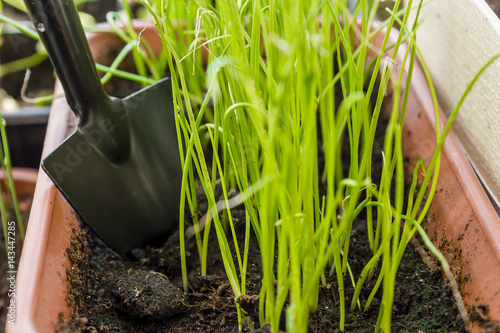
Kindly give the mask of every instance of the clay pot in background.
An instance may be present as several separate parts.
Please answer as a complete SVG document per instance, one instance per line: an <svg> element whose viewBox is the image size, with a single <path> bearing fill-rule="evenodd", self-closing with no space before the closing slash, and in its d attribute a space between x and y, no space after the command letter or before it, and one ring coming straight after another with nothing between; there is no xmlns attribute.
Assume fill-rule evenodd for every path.
<svg viewBox="0 0 500 333"><path fill-rule="evenodd" d="M15 267L10 267L12 261L19 262L19 257L21 253L23 243L17 222L13 231L12 226L13 217L12 216L7 219L8 232L9 252L13 251L15 255L6 252L3 235L1 239L0 256L0 268L2 266L0 286L0 314L1 316L0 323L5 324L16 313L12 309L10 297L15 291L11 283L16 281L11 279L15 274ZM26 226L27 220L26 215L29 213L36 183L38 170L26 168L12 168L12 174L20 208L23 219L24 226ZM5 198L9 198L10 194L4 184L7 175L4 170L0 170L0 179L2 191L1 195ZM9 211L12 207L9 199L6 205ZM16 243L10 243L14 238Z"/></svg>

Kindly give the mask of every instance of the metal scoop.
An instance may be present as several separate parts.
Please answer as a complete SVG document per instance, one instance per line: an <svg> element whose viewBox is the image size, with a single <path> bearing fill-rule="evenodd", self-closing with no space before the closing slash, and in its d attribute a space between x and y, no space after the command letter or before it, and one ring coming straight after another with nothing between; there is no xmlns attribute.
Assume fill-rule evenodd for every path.
<svg viewBox="0 0 500 333"><path fill-rule="evenodd" d="M111 247L123 255L133 248L140 247L165 234L178 218L180 187L182 174L176 130L171 83L169 79L164 79L123 99L110 98L105 92L100 82L76 8L71 0L24 0L65 91L67 102L79 120L78 129L42 162L42 167L86 223Z"/></svg>

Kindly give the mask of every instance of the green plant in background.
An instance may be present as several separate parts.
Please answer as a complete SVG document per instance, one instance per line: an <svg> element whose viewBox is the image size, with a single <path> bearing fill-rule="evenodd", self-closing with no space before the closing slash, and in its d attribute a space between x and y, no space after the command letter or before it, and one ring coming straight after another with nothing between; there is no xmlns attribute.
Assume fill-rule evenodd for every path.
<svg viewBox="0 0 500 333"><path fill-rule="evenodd" d="M96 64L98 71L106 73L101 80L102 84L106 83L114 76L142 83L145 86L156 82L159 78L158 70L153 67L163 62L154 58L152 51L148 49L147 55L153 58L154 62L137 50L138 41L136 33L126 39L127 43L109 67L101 64ZM30 69L47 59L47 54L40 40L37 32L31 28L0 13L0 21L8 24L15 28L25 35L37 41L36 53L26 58L17 60L4 64L0 64L0 78L6 75L14 72L26 70L26 76L21 95L26 102L37 104L44 104L50 102L55 98L59 98L64 96L64 94L43 96L35 98L27 98L25 94L30 76ZM111 32L115 32L121 37L125 36L125 32L122 32L109 19L112 29L94 28L95 24L95 20L89 15L83 12L78 12L86 31ZM139 75L117 69L131 51L136 56L135 60L138 68L142 68L144 71L139 71ZM25 12L23 1L12 0L7 3ZM139 66L142 58L149 62L149 67ZM87 0L74 1L76 5L84 4ZM148 77L147 70L154 74L152 78ZM19 1L19 5L14 4ZM142 45L146 44L145 41Z"/></svg>
<svg viewBox="0 0 500 333"><path fill-rule="evenodd" d="M47 59L47 55L44 48L42 44L37 43L36 48L36 53L27 57L22 59L18 59L4 64L0 64L0 78L12 73L25 70L29 68L35 67ZM8 22L7 18L6 20L0 18L3 22Z"/></svg>
<svg viewBox="0 0 500 333"><path fill-rule="evenodd" d="M37 33L23 22L20 22L3 14L4 3L9 5L22 12L27 13L23 0L0 0L0 22L3 22L15 28L25 35L36 40L37 41L34 53L24 58L17 59L6 63L0 62L0 78L1 78L9 74L21 71L27 71L25 82L21 96L27 102L37 105L49 103L56 97L62 97L60 96L45 96L34 98L27 98L24 93L27 87L30 75L30 69L39 65L46 60L47 60L48 56L43 45L39 40ZM96 22L92 16L83 12L79 12L83 25L89 27L94 26ZM75 0L75 5L79 6L84 4L90 0ZM5 35L0 35L0 47L4 41ZM53 87L45 87L49 89Z"/></svg>

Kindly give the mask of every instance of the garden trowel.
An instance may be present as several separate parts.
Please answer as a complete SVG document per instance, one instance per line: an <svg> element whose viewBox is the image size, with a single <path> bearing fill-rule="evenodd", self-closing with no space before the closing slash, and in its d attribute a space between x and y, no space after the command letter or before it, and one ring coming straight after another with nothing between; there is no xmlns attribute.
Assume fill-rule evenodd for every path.
<svg viewBox="0 0 500 333"><path fill-rule="evenodd" d="M78 129L42 162L42 167L86 223L111 247L123 254L134 248L141 247L163 235L173 226L178 216L181 178L181 167L175 121L171 83L169 79L164 79L123 99L116 99L108 96L102 86L75 6L71 0L25 0L26 5L65 91L67 102L79 120Z"/></svg>

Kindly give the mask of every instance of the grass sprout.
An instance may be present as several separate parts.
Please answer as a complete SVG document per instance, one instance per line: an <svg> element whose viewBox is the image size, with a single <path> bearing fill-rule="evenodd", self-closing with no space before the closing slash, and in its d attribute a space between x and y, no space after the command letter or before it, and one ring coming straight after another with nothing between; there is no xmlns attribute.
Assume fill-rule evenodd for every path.
<svg viewBox="0 0 500 333"><path fill-rule="evenodd" d="M203 274L207 273L207 249L210 231L214 226L227 276L236 298L245 293L250 227L259 244L262 266L262 283L259 301L260 324L269 323L273 332L278 332L282 313L286 316L286 330L290 332L307 332L309 314L317 309L319 288L325 284L329 273L336 276L339 288L340 316L339 329L344 330L346 313L344 277L356 288L349 310L367 309L378 290L382 287L383 295L375 331L390 332L396 273L408 242L420 226L429 207L437 183L442 146L461 104L457 106L442 131L436 131L437 148L428 166L421 159L416 165L410 187L405 183L402 129L414 64L420 53L415 42L423 1L408 1L406 9L399 0L387 12L390 16L383 22L376 23L375 18L380 1L359 1L351 14L345 1L272 0L175 2L138 0L153 19L160 34L165 52L164 58L172 76L179 142L183 142L181 157L184 171L180 212L181 253L183 260L184 287L187 292L186 239L195 236ZM349 245L355 219L362 212L366 213L368 239L373 256L366 264L359 276L355 276L349 265ZM376 133L385 117L387 121L383 146L381 175L375 181L372 169ZM245 205L245 243L240 246L231 212L237 205ZM380 272L370 295L362 308L359 297L362 286L373 274L377 266ZM208 204L208 210L200 214L196 194L198 187L203 188ZM427 68L422 60L438 118L437 100ZM373 39L384 28L386 32L382 42L376 47ZM185 227L185 207L190 211L193 226ZM395 39L390 39L389 33L395 24L401 27ZM392 111L386 116L388 96L392 98ZM405 52L403 63L396 62L396 54ZM416 20L410 25L410 11L416 9ZM241 329L245 315L238 307ZM237 191L237 200L228 194Z"/></svg>

